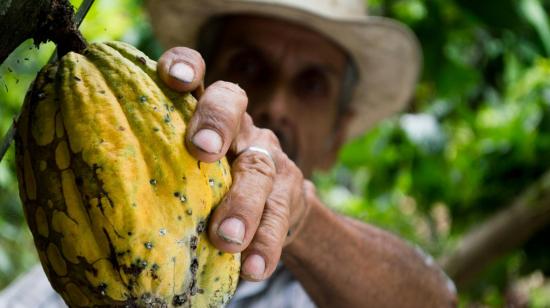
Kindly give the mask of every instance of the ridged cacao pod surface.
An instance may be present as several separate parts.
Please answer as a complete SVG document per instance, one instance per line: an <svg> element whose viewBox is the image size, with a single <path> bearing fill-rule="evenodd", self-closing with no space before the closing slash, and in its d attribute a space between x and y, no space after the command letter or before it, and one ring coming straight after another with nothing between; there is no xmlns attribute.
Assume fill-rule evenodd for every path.
<svg viewBox="0 0 550 308"><path fill-rule="evenodd" d="M226 159L210 164L197 161L185 150L184 139L186 125L197 103L191 95L173 92L164 86L157 76L156 63L128 44L117 42L91 44L82 54L68 53L57 62L44 68L39 74L27 96L17 128L16 151L20 195L41 263L54 289L60 293L69 306L217 307L226 304L236 288L239 273L240 255L220 252L209 242L205 231L209 215L227 191L232 179Z"/></svg>

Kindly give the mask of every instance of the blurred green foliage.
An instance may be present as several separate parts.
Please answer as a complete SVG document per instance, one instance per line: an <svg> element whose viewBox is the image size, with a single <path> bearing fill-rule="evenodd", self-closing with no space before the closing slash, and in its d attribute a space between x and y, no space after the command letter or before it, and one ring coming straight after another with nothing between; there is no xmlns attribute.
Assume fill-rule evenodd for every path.
<svg viewBox="0 0 550 308"><path fill-rule="evenodd" d="M391 230L428 250L437 257L453 248L464 233L498 210L510 205L511 201L550 167L550 85L550 27L548 20L549 1L525 0L474 1L470 0L371 0L371 11L398 19L410 26L418 36L424 51L424 72L412 105L407 112L382 123L366 135L347 145L341 152L339 166L328 175L318 176L321 190L328 203L348 214ZM546 275L550 272L550 262L547 257L550 250L550 225L522 247L491 265L462 296L462 303L475 301L491 306L504 306L504 294L516 278L527 275L537 270ZM550 303L550 295L533 287L530 303Z"/></svg>
<svg viewBox="0 0 550 308"><path fill-rule="evenodd" d="M329 173L315 175L318 188L326 202L335 209L393 231L437 256L452 248L466 231L506 205L550 167L550 160L546 159L550 149L550 31L548 12L550 1L536 0L369 0L370 10L373 14L389 16L408 24L418 36L424 51L424 71L413 102L406 112L381 123L366 135L351 142L342 150L338 166ZM476 302L491 306L504 306L504 292L518 280L525 285L532 307L550 306L549 284L545 277L550 271L549 251L550 227L538 234L521 248L498 260L483 273L472 287L461 295L462 304ZM18 198L12 148L0 165L0 289L37 261ZM89 41L112 39L125 40L139 47L155 59L162 52L153 37L140 0L97 0L81 28ZM24 93L40 67L44 65L53 50L51 45L43 45L38 51L27 41L0 68L0 135L6 132L22 102Z"/></svg>

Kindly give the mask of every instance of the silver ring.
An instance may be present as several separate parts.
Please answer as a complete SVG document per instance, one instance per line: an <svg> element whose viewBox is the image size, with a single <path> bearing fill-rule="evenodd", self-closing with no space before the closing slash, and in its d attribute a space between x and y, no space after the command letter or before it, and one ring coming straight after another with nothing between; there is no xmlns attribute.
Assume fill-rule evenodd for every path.
<svg viewBox="0 0 550 308"><path fill-rule="evenodd" d="M275 167L276 165L275 161L274 159L270 152L266 149L262 147L256 146L250 146L246 148L239 152L239 155L247 151L250 151L260 153L268 157L273 163Z"/></svg>

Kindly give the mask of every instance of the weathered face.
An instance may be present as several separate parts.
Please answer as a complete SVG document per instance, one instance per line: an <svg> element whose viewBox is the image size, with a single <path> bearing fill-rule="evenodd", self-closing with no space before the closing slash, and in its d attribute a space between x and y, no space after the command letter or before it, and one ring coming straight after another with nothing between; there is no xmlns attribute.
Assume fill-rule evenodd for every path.
<svg viewBox="0 0 550 308"><path fill-rule="evenodd" d="M217 51L208 65L207 81L225 80L237 83L246 91L249 98L248 111L257 126L271 129L277 134L284 150L300 167L305 176L309 176L314 168L323 168L331 165L344 135L347 116L339 113L338 106L340 102L341 89L347 58L341 49L321 35L304 28L278 20L255 17L240 17L229 20L223 27Z"/></svg>

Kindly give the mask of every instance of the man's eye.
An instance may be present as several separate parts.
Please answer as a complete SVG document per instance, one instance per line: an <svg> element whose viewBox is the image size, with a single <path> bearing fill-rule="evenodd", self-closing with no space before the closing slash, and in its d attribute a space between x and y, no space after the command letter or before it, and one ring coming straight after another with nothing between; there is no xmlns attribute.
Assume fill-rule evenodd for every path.
<svg viewBox="0 0 550 308"><path fill-rule="evenodd" d="M327 78L323 72L317 69L310 69L298 75L295 85L295 89L298 95L305 98L311 97L313 98L328 95L329 89L329 84Z"/></svg>
<svg viewBox="0 0 550 308"><path fill-rule="evenodd" d="M263 67L263 63L254 52L243 51L236 54L230 58L227 72L230 78L238 82L249 82L254 80L260 78L262 73Z"/></svg>

